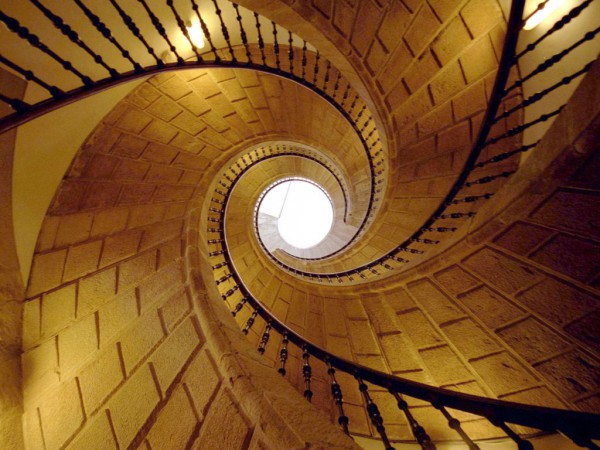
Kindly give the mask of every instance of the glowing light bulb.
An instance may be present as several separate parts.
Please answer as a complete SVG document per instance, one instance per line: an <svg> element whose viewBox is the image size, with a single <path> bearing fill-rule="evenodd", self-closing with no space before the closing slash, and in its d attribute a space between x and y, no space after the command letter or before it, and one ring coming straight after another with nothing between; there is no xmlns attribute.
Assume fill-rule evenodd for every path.
<svg viewBox="0 0 600 450"><path fill-rule="evenodd" d="M204 47L205 44L204 39L204 35L199 22L197 21L191 21L186 23L186 26L190 39L196 48L200 49Z"/></svg>
<svg viewBox="0 0 600 450"><path fill-rule="evenodd" d="M530 30L534 28L538 25L552 13L560 4L562 0L549 0L544 6L544 7L536 12L528 19L523 27L524 30Z"/></svg>

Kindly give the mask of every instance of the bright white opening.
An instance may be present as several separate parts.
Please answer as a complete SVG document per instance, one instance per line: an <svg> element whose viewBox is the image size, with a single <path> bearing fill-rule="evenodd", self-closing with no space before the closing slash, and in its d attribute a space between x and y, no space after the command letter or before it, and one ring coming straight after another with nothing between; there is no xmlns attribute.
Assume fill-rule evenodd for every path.
<svg viewBox="0 0 600 450"><path fill-rule="evenodd" d="M287 243L297 248L303 249L311 247L321 242L330 231L333 220L333 211L331 202L323 190L311 183L297 179L284 182L271 189L265 196L262 201L259 212L278 218L278 229L281 236Z"/></svg>

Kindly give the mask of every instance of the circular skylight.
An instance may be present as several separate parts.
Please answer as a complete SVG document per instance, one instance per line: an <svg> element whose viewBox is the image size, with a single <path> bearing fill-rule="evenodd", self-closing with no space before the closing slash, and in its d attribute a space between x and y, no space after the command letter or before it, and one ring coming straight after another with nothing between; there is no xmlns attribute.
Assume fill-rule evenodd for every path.
<svg viewBox="0 0 600 450"><path fill-rule="evenodd" d="M321 242L330 231L333 220L333 211L331 201L321 188L310 182L298 179L294 179L279 184L266 193L261 203L259 212L277 218L277 224L279 232L284 241L297 248L303 249L311 247Z"/></svg>

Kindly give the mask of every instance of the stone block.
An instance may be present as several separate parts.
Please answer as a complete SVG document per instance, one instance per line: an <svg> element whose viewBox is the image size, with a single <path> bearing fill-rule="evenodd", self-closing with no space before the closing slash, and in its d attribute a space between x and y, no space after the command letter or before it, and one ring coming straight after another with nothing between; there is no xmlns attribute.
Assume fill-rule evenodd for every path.
<svg viewBox="0 0 600 450"><path fill-rule="evenodd" d="M576 352L570 352L566 354L560 355L542 363L536 365L536 369L557 388L564 398L570 399L597 391L599 386L600 374L600 365L596 359L582 353Z"/></svg>
<svg viewBox="0 0 600 450"><path fill-rule="evenodd" d="M498 331L498 335L513 349L527 361L533 363L550 355L567 349L571 346L555 332L535 319L531 317Z"/></svg>
<svg viewBox="0 0 600 450"><path fill-rule="evenodd" d="M194 407L200 418L205 416L212 398L220 383L220 377L213 361L211 357L206 350L197 354L188 367L184 376L183 381L188 388L193 402Z"/></svg>
<svg viewBox="0 0 600 450"><path fill-rule="evenodd" d="M39 413L45 444L47 449L57 449L61 448L83 423L84 417L76 381L74 379L70 381L60 385L51 395L42 400L39 406Z"/></svg>
<svg viewBox="0 0 600 450"><path fill-rule="evenodd" d="M349 429L351 433L355 433L361 435L365 435L369 436L371 433L369 426L369 420L366 413L361 401L361 405L356 405L348 403L344 403L344 411L346 415L349 419Z"/></svg>
<svg viewBox="0 0 600 450"><path fill-rule="evenodd" d="M88 416L95 412L104 402L111 392L113 392L122 381L125 375L122 372L120 358L116 346L112 345L100 354L89 364L81 370L78 376L81 391L85 410ZM103 411L99 411L97 415L103 415Z"/></svg>
<svg viewBox="0 0 600 450"><path fill-rule="evenodd" d="M392 308L397 314L416 308L416 305L413 300L404 289L397 289L390 293L386 293L385 300Z"/></svg>
<svg viewBox="0 0 600 450"><path fill-rule="evenodd" d="M423 369L417 359L416 354L411 348L411 343L400 333L390 334L381 336L380 340L384 355L392 372L403 372L413 370L418 370Z"/></svg>
<svg viewBox="0 0 600 450"><path fill-rule="evenodd" d="M385 94L389 94L395 86L399 86L403 89L402 83L399 83L399 74L401 74L412 60L412 56L403 41L401 41L392 52L385 66L381 72L377 77L377 83L381 91ZM394 98L401 100L394 100L388 99L387 103L394 109L400 104L402 99L406 98L407 93L404 91L404 96L400 95L396 95Z"/></svg>
<svg viewBox="0 0 600 450"><path fill-rule="evenodd" d="M120 261L134 255L136 252L140 242L142 233L140 230L132 230L134 231L122 232L116 235L110 236L105 239L100 262L100 266L103 267Z"/></svg>
<svg viewBox="0 0 600 450"><path fill-rule="evenodd" d="M427 3L422 3L422 5L404 36L405 41L410 49L413 55L417 55L428 45L440 26L439 22L435 15Z"/></svg>
<svg viewBox="0 0 600 450"><path fill-rule="evenodd" d="M103 235L115 233L125 229L129 212L126 208L114 208L106 210L99 211L95 214L91 231L91 236L95 237Z"/></svg>
<svg viewBox="0 0 600 450"><path fill-rule="evenodd" d="M31 347L40 339L41 333L41 299L38 297L23 303L23 333L22 331L23 348L27 349Z"/></svg>
<svg viewBox="0 0 600 450"><path fill-rule="evenodd" d="M218 448L229 449L242 448L249 440L251 430L248 421L233 400L231 395L227 390L222 390L212 404L204 422L200 430L200 434L196 442L197 448Z"/></svg>
<svg viewBox="0 0 600 450"><path fill-rule="evenodd" d="M173 161L173 166L194 170L203 170L210 165L210 160L202 156L181 152L177 156Z"/></svg>
<svg viewBox="0 0 600 450"><path fill-rule="evenodd" d="M182 109L173 101L163 96L159 96L146 110L148 112L158 118L166 122L170 121L182 113Z"/></svg>
<svg viewBox="0 0 600 450"><path fill-rule="evenodd" d="M59 333L58 339L59 362L62 373L68 373L82 365L85 360L89 358L98 348L98 339L95 315L87 315Z"/></svg>
<svg viewBox="0 0 600 450"><path fill-rule="evenodd" d="M462 9L460 13L464 21L472 36L476 38L494 27L502 18L502 13L497 2L493 0L470 0Z"/></svg>
<svg viewBox="0 0 600 450"><path fill-rule="evenodd" d="M442 65L445 65L453 59L460 53L470 44L471 38L462 20L458 16L450 21L446 27L434 40L432 46L435 55Z"/></svg>
<svg viewBox="0 0 600 450"><path fill-rule="evenodd" d="M571 231L581 235L586 235L596 237L600 236L600 233L595 225L594 212L599 210L600 206L600 200L597 196L590 193L565 191L559 189L537 209L531 215L531 219L541 224Z"/></svg>
<svg viewBox="0 0 600 450"><path fill-rule="evenodd" d="M324 301L324 320L327 334L331 335L346 336L347 332L345 315L339 312L343 309L339 303L339 300L326 298Z"/></svg>
<svg viewBox="0 0 600 450"><path fill-rule="evenodd" d="M163 396L164 396L174 380L191 356L194 351L201 343L196 323L193 318L189 318L176 328L153 353L151 358L156 378Z"/></svg>
<svg viewBox="0 0 600 450"><path fill-rule="evenodd" d="M506 256L498 252L488 248L483 248L469 257L464 261L464 265L479 275L490 284L502 290L507 293L513 293L519 289L532 284L541 277L538 272L525 263Z"/></svg>
<svg viewBox="0 0 600 450"><path fill-rule="evenodd" d="M561 326L566 324L590 311L594 310L598 304L598 299L585 291L576 288L570 285L551 278L547 278L540 283L517 295L517 299L529 308L541 316Z"/></svg>
<svg viewBox="0 0 600 450"><path fill-rule="evenodd" d="M189 200L193 192L194 188L187 186L172 186L167 185L163 186L159 186L154 197L154 202L168 202Z"/></svg>
<svg viewBox="0 0 600 450"><path fill-rule="evenodd" d="M530 257L532 260L575 279L582 282L588 282L592 280L597 273L600 266L600 246L594 242L561 234L559 234L534 251Z"/></svg>
<svg viewBox="0 0 600 450"><path fill-rule="evenodd" d="M180 287L183 281L183 275L180 261L176 261L161 269L149 277L140 284L138 289L141 308L142 312L149 310L154 303L160 300L164 300L164 295L168 293L172 289Z"/></svg>
<svg viewBox="0 0 600 450"><path fill-rule="evenodd" d="M480 327L472 320L467 319L452 323L442 328L444 332L452 343L462 354L467 359L477 358L502 349L497 341Z"/></svg>
<svg viewBox="0 0 600 450"><path fill-rule="evenodd" d="M352 343L352 347L356 355L357 354L380 354L379 346L378 346L374 335L368 320L349 320L348 323L349 333Z"/></svg>
<svg viewBox="0 0 600 450"><path fill-rule="evenodd" d="M362 296L362 303L367 313L368 318L376 333L386 333L395 332L399 329L396 323L395 311L384 300L384 296Z"/></svg>
<svg viewBox="0 0 600 450"><path fill-rule="evenodd" d="M178 100L192 92L191 88L182 79L177 76L173 76L158 86L159 90L174 100ZM207 77L202 77L199 79L206 78Z"/></svg>
<svg viewBox="0 0 600 450"><path fill-rule="evenodd" d="M164 332L161 325L159 318L156 312L151 311L135 320L132 326L123 332L120 339L121 351L126 372L129 376L137 365L154 349L164 336Z"/></svg>
<svg viewBox="0 0 600 450"><path fill-rule="evenodd" d="M24 391L38 383L46 386L51 385L58 380L58 358L56 340L54 338L44 342L37 346L27 351L22 354L22 366ZM27 392L23 393L27 396Z"/></svg>
<svg viewBox="0 0 600 450"><path fill-rule="evenodd" d="M438 347L419 351L421 357L425 365L438 385L447 384L472 378L471 374L458 358L454 352L447 346Z"/></svg>
<svg viewBox="0 0 600 450"><path fill-rule="evenodd" d="M440 324L460 318L464 316L464 312L459 308L442 292L429 280L423 279L409 284L408 289L415 299L420 303L422 307L432 318L436 323Z"/></svg>
<svg viewBox="0 0 600 450"><path fill-rule="evenodd" d="M78 278L95 271L98 267L99 260L102 247L102 240L98 240L87 243L71 247L69 249L63 275L63 281L69 281Z"/></svg>
<svg viewBox="0 0 600 450"><path fill-rule="evenodd" d="M148 163L142 161L123 159L114 171L112 177L114 180L139 181L143 180L150 166Z"/></svg>
<svg viewBox="0 0 600 450"><path fill-rule="evenodd" d="M119 448L126 448L131 443L159 402L159 395L149 367L145 364L129 378L126 382L115 394L110 400L107 405L109 410L115 434L118 442Z"/></svg>
<svg viewBox="0 0 600 450"><path fill-rule="evenodd" d="M136 109L128 109L120 118L118 121L118 127L124 130L136 135L140 133L152 120L151 116L143 112Z"/></svg>
<svg viewBox="0 0 600 450"><path fill-rule="evenodd" d="M292 296L290 303L290 307L288 313L287 322L294 324L302 328L304 328L306 324L306 321L308 305L306 296L305 292L294 290Z"/></svg>
<svg viewBox="0 0 600 450"><path fill-rule="evenodd" d="M537 387L508 395L502 397L502 400L515 402L530 405L536 405L551 408L560 408L565 409L565 404L557 398L555 394L545 387Z"/></svg>
<svg viewBox="0 0 600 450"><path fill-rule="evenodd" d="M138 315L138 308L137 299L134 291L131 290L121 293L111 301L100 307L98 314L98 323L100 348L102 348L111 343L116 336L124 330L129 323L133 322Z"/></svg>
<svg viewBox="0 0 600 450"><path fill-rule="evenodd" d="M184 315L190 311L191 307L190 301L185 290L181 289L169 298L160 309L161 318L168 332L171 332L184 316Z"/></svg>
<svg viewBox="0 0 600 450"><path fill-rule="evenodd" d="M119 265L119 292L134 284L138 283L146 277L155 272L157 261L157 254L156 250L152 250L143 253L129 260L124 262Z"/></svg>
<svg viewBox="0 0 600 450"><path fill-rule="evenodd" d="M76 284L70 284L52 292L44 294L42 298L41 321L41 330L42 336L47 337L55 334L70 324L75 318L76 294Z"/></svg>
<svg viewBox="0 0 600 450"><path fill-rule="evenodd" d="M70 443L67 447L68 450L88 450L93 448L95 450L117 450L118 448L114 439L114 438L108 417L105 411L100 411L97 415L87 422L84 428L77 436L74 441Z"/></svg>
<svg viewBox="0 0 600 450"><path fill-rule="evenodd" d="M73 214L65 216L61 216L55 240L55 246L60 247L84 241L89 237L92 225L93 215L92 213L82 213L78 214Z"/></svg>
<svg viewBox="0 0 600 450"><path fill-rule="evenodd" d="M166 404L161 410L158 415L156 421L148 433L146 438L153 449L184 448L189 448L189 443L196 426L197 422L195 415L187 395L183 387L178 387L173 393Z"/></svg>
<svg viewBox="0 0 600 450"><path fill-rule="evenodd" d="M404 81L412 94L432 79L439 69L439 66L437 62L430 51L426 51L420 55L408 69L404 72Z"/></svg>
<svg viewBox="0 0 600 450"><path fill-rule="evenodd" d="M479 81L469 86L463 90L452 99L454 118L458 121L474 115L484 110L486 106L487 102L483 81Z"/></svg>
<svg viewBox="0 0 600 450"><path fill-rule="evenodd" d="M595 311L573 322L564 328L566 332L570 334L571 336L584 342L591 348L598 348L600 345L600 327L597 326L600 322L600 312Z"/></svg>
<svg viewBox="0 0 600 450"><path fill-rule="evenodd" d="M456 63L451 63L444 67L430 84L430 90L435 105L440 105L460 92L465 85L465 81L463 77L463 73L459 64L455 62Z"/></svg>
<svg viewBox="0 0 600 450"><path fill-rule="evenodd" d="M522 222L517 222L511 226L508 230L494 240L496 244L511 251L520 255L526 255L542 242L554 234L552 230L528 223Z"/></svg>
<svg viewBox="0 0 600 450"><path fill-rule="evenodd" d="M401 1L394 1L389 4L388 10L387 8L380 26L377 32L377 36L388 52L391 52L401 40L411 18L411 14Z"/></svg>
<svg viewBox="0 0 600 450"><path fill-rule="evenodd" d="M81 174L84 177L89 178L104 179L109 178L114 168L119 160L114 156L102 154L93 154L95 155L90 155L91 157L83 170Z"/></svg>
<svg viewBox="0 0 600 450"><path fill-rule="evenodd" d="M510 302L505 298L486 287L481 287L459 296L460 301L467 306L469 310L489 327L493 329L523 316L525 313L522 309Z"/></svg>
<svg viewBox="0 0 600 450"><path fill-rule="evenodd" d="M326 338L326 349L331 353L338 356L348 359L352 361L354 359L349 339L342 337L327 335Z"/></svg>
<svg viewBox="0 0 600 450"><path fill-rule="evenodd" d="M120 137L118 141L111 150L111 153L121 156L132 158L136 158L141 155L148 144L148 141L136 135L128 134L123 133Z"/></svg>
<svg viewBox="0 0 600 450"><path fill-rule="evenodd" d="M497 61L492 44L488 36L485 36L477 41L460 56L460 63L463 70L466 81L470 84L480 79L497 68Z"/></svg>
<svg viewBox="0 0 600 450"><path fill-rule="evenodd" d="M355 11L352 7L342 2L336 2L335 7L333 19L333 25L343 36L348 37L350 34L352 26Z"/></svg>
<svg viewBox="0 0 600 450"><path fill-rule="evenodd" d="M27 291L27 296L32 297L42 292L50 289L59 285L61 281L67 253L66 249L53 252L35 255L33 260L29 284Z"/></svg>
<svg viewBox="0 0 600 450"><path fill-rule="evenodd" d="M496 396L499 396L520 390L529 387L537 382L517 361L506 353L499 353L470 362L473 367Z"/></svg>
<svg viewBox="0 0 600 450"><path fill-rule="evenodd" d="M80 280L79 283L77 309L77 317L82 317L95 311L114 296L116 292L116 268L110 268L96 273L89 277Z"/></svg>
<svg viewBox="0 0 600 450"><path fill-rule="evenodd" d="M417 348L427 346L440 344L444 341L434 329L423 313L419 310L414 310L405 313L399 314L398 320L406 334Z"/></svg>
<svg viewBox="0 0 600 450"><path fill-rule="evenodd" d="M457 294L465 291L478 285L479 281L464 270L457 264L434 274L434 276L439 283L447 290L453 294Z"/></svg>

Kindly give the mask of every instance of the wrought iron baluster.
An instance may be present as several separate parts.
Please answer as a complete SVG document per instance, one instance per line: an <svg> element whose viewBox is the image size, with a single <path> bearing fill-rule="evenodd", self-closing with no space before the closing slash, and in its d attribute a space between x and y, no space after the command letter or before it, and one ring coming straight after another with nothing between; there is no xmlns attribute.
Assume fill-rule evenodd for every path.
<svg viewBox="0 0 600 450"><path fill-rule="evenodd" d="M502 134L489 139L484 145L491 145L496 143L502 140L516 135L521 133L527 129L535 125L546 121L560 113L564 106L564 104L554 111L540 115L539 117L531 121L521 125L515 127L509 130Z"/></svg>
<svg viewBox="0 0 600 450"><path fill-rule="evenodd" d="M584 74L591 68L593 61L591 61L578 71L568 76L564 77L558 82L549 87L530 96L522 102L515 106L505 111L494 119L493 123L496 123L516 112L537 102L550 93L563 86L570 84L571 81Z"/></svg>
<svg viewBox="0 0 600 450"><path fill-rule="evenodd" d="M306 75L307 55L307 44L305 40L303 41L302 54L302 73L301 77L304 81L306 79Z"/></svg>
<svg viewBox="0 0 600 450"><path fill-rule="evenodd" d="M253 325L257 316L259 312L259 308L255 309L251 315L248 319L244 328L242 331L244 335L247 335L249 331Z"/></svg>
<svg viewBox="0 0 600 450"><path fill-rule="evenodd" d="M277 70L281 70L280 63L279 50L280 52L277 36L278 35L277 26L275 22L271 22L272 26L272 31L274 42L273 44Z"/></svg>
<svg viewBox="0 0 600 450"><path fill-rule="evenodd" d="M423 450L435 450L436 448L431 439L423 427L419 424L410 411L407 403L398 392L390 390L390 392L396 399L398 408L403 412L407 419L413 435Z"/></svg>
<svg viewBox="0 0 600 450"><path fill-rule="evenodd" d="M340 107L343 108L346 101L348 99L350 87L350 83L348 81L346 87L342 96L342 100L340 104Z"/></svg>
<svg viewBox="0 0 600 450"><path fill-rule="evenodd" d="M288 49L289 69L289 73L293 75L294 75L294 66L293 62L294 58L293 43L293 39L291 31L288 31Z"/></svg>
<svg viewBox="0 0 600 450"><path fill-rule="evenodd" d="M236 18L239 24L240 32L241 39L245 49L247 59L247 63L250 64L252 63L252 60L248 42L247 35L244 28L242 21L242 17L240 13L238 4L232 3L236 13Z"/></svg>
<svg viewBox="0 0 600 450"><path fill-rule="evenodd" d="M1 93L0 94L0 101L1 101L9 105L14 111L19 112L24 112L28 110L28 109L32 106L27 103L19 99L13 98L8 97Z"/></svg>
<svg viewBox="0 0 600 450"><path fill-rule="evenodd" d="M437 409L441 411L444 416L448 421L448 426L459 434L463 440L468 446L470 450L480 450L479 446L469 437L463 429L461 425L460 421L455 418L448 412L444 406L438 403L433 403L433 406Z"/></svg>
<svg viewBox="0 0 600 450"><path fill-rule="evenodd" d="M208 41L215 59L217 63L221 61L221 57L218 55L216 47L214 46L212 38L209 30L201 14L200 15L199 7L195 0L190 0L191 2L192 8L196 15L199 21L204 36Z"/></svg>
<svg viewBox="0 0 600 450"><path fill-rule="evenodd" d="M368 387L357 372L354 376L358 383L360 391L363 397L371 422L378 432L385 446L386 450L396 450L392 446L387 435L384 425L383 419L376 404L372 399L368 391Z"/></svg>
<svg viewBox="0 0 600 450"><path fill-rule="evenodd" d="M63 19L55 14L38 0L30 0L53 24L63 35L67 36L70 40L87 53L93 58L95 62L106 70L107 70L111 77L117 77L119 74L115 69L106 64L102 57L96 53L84 42L80 38L77 32L71 28L68 24L65 23Z"/></svg>
<svg viewBox="0 0 600 450"><path fill-rule="evenodd" d="M198 62L203 62L203 59L198 51L198 49L192 40L185 23L177 11L174 5L174 0L166 0L166 4L170 8L174 15L179 28L188 41L195 55Z"/></svg>
<svg viewBox="0 0 600 450"><path fill-rule="evenodd" d="M332 97L335 101L336 98L339 87L339 86L341 79L341 74L338 70L337 74L333 89Z"/></svg>
<svg viewBox="0 0 600 450"><path fill-rule="evenodd" d="M163 66L164 64L162 60L157 56L154 50L148 43L141 33L139 29L133 20L119 5L116 0L109 0L110 2L116 10L126 26L127 26L132 34L143 44L147 51L155 60L158 66Z"/></svg>
<svg viewBox="0 0 600 450"><path fill-rule="evenodd" d="M231 273L229 273L216 280L216 284L219 285L225 282L234 276L233 275L232 273Z"/></svg>
<svg viewBox="0 0 600 450"><path fill-rule="evenodd" d="M349 435L349 431L348 426L349 420L344 411L343 406L343 396L341 387L337 381L335 375L335 370L329 360L327 360L328 371L327 372L330 378L331 386L331 392L337 408L338 410L338 423L342 428L345 434Z"/></svg>
<svg viewBox="0 0 600 450"><path fill-rule="evenodd" d="M457 213L441 214L442 215L436 217L435 220L442 219L459 219L467 217L473 217L477 214L474 212L469 212L465 213L459 212L455 212Z"/></svg>
<svg viewBox="0 0 600 450"><path fill-rule="evenodd" d="M130 62L136 72L141 72L144 70L139 63L132 58L128 50L125 49L112 35L112 33L108 27L100 20L99 16L95 14L80 0L74 0L75 4L80 8L88 19L95 27L99 31L101 35L118 49L122 56Z"/></svg>
<svg viewBox="0 0 600 450"><path fill-rule="evenodd" d="M211 0L215 8L215 12L218 17L220 23L222 34L226 42L231 58L231 62L236 63L237 61L231 44L229 32L225 23L222 16L222 12L218 5L217 0Z"/></svg>
<svg viewBox="0 0 600 450"><path fill-rule="evenodd" d="M312 84L316 86L317 78L319 70L319 66L320 54L318 50L317 50L315 58L315 63L313 75L313 80Z"/></svg>
<svg viewBox="0 0 600 450"><path fill-rule="evenodd" d="M515 89L522 86L527 81L540 73L545 71L560 61L566 56L585 42L593 40L596 35L600 32L600 27L597 28L584 34L584 36L570 46L540 63L532 72L518 80L512 85L504 90L505 95Z"/></svg>
<svg viewBox="0 0 600 450"><path fill-rule="evenodd" d="M474 180L475 181L466 182L464 186L469 187L473 186L474 185L486 184L491 182L499 178L506 178L515 173L515 171L505 171L499 174L487 176Z"/></svg>
<svg viewBox="0 0 600 450"><path fill-rule="evenodd" d="M302 354L303 362L303 367L302 371L304 379L305 388L304 393L304 397L310 402L312 398L313 393L311 389L311 383L312 369L309 362L309 358L310 356L308 352L308 348L306 344L303 344L302 348L303 352Z"/></svg>
<svg viewBox="0 0 600 450"><path fill-rule="evenodd" d="M265 66L267 66L266 59L265 50L265 46L261 30L261 26L258 13L254 13L256 27L258 35L258 40L259 48L261 53L262 63Z"/></svg>
<svg viewBox="0 0 600 450"><path fill-rule="evenodd" d="M267 345L270 338L270 333L272 326L270 321L266 326L261 338L260 343L258 349L258 351L262 356L264 353Z"/></svg>
<svg viewBox="0 0 600 450"><path fill-rule="evenodd" d="M150 8L145 0L137 0L141 4L148 15L153 25L157 31L167 44L169 49L176 57L178 63L183 65L184 61L183 58L179 55L175 46L171 42L168 36L164 27L159 19L153 12Z"/></svg>
<svg viewBox="0 0 600 450"><path fill-rule="evenodd" d="M285 366L288 358L288 341L289 343L288 335L287 331L283 333L282 346L279 359L280 359L280 366L278 370L278 372L281 376L285 376L286 372Z"/></svg>
<svg viewBox="0 0 600 450"><path fill-rule="evenodd" d="M517 149L511 151L498 154L487 160L478 163L473 167L479 168L483 167L489 164L500 162L520 153L526 152L535 147L539 142L538 140L534 143L522 146Z"/></svg>
<svg viewBox="0 0 600 450"><path fill-rule="evenodd" d="M222 295L222 298L224 301L231 296L237 291L239 290L239 286L237 285L235 285Z"/></svg>
<svg viewBox="0 0 600 450"><path fill-rule="evenodd" d="M232 312L233 317L237 317L235 316L240 312L243 307L247 302L248 301L248 297L243 297L241 301L237 304Z"/></svg>
<svg viewBox="0 0 600 450"><path fill-rule="evenodd" d="M227 266L228 262L226 261L224 261L222 262L212 266L213 271L214 270L217 270L222 267Z"/></svg>
<svg viewBox="0 0 600 450"><path fill-rule="evenodd" d="M57 98L63 95L65 93L57 87L49 84L36 76L33 71L24 69L11 61L0 55L0 63L4 64L24 76L26 80L35 82L49 92L53 97ZM18 99L11 99L6 97L8 101L5 102L9 104L14 101L17 106L12 108L16 110L19 109L23 110L28 109L30 105L23 101Z"/></svg>
<svg viewBox="0 0 600 450"><path fill-rule="evenodd" d="M26 41L32 46L38 49L59 63L65 70L70 72L77 76L82 81L85 86L90 87L93 85L92 79L74 68L71 62L62 58L48 47L48 46L41 42L38 36L30 32L28 28L21 26L18 20L11 17L0 11L0 21L4 22L8 29L19 36L22 39Z"/></svg>
<svg viewBox="0 0 600 450"><path fill-rule="evenodd" d="M511 439L516 443L519 450L534 450L534 446L529 441L522 438L511 429L505 422L487 417L493 425L498 427L504 431L510 439Z"/></svg>
<svg viewBox="0 0 600 450"><path fill-rule="evenodd" d="M330 75L331 65L330 61L327 61L325 73L324 78L323 87L323 91L326 91L327 89Z"/></svg>
<svg viewBox="0 0 600 450"><path fill-rule="evenodd" d="M533 42L527 45L525 49L514 57L513 63L514 63L527 53L532 51L544 40L554 33L563 28L575 18L586 8L592 3L592 0L587 0L573 8L559 20L541 36ZM534 12L529 16L531 16L546 4L548 0L545 2L540 3Z"/></svg>

